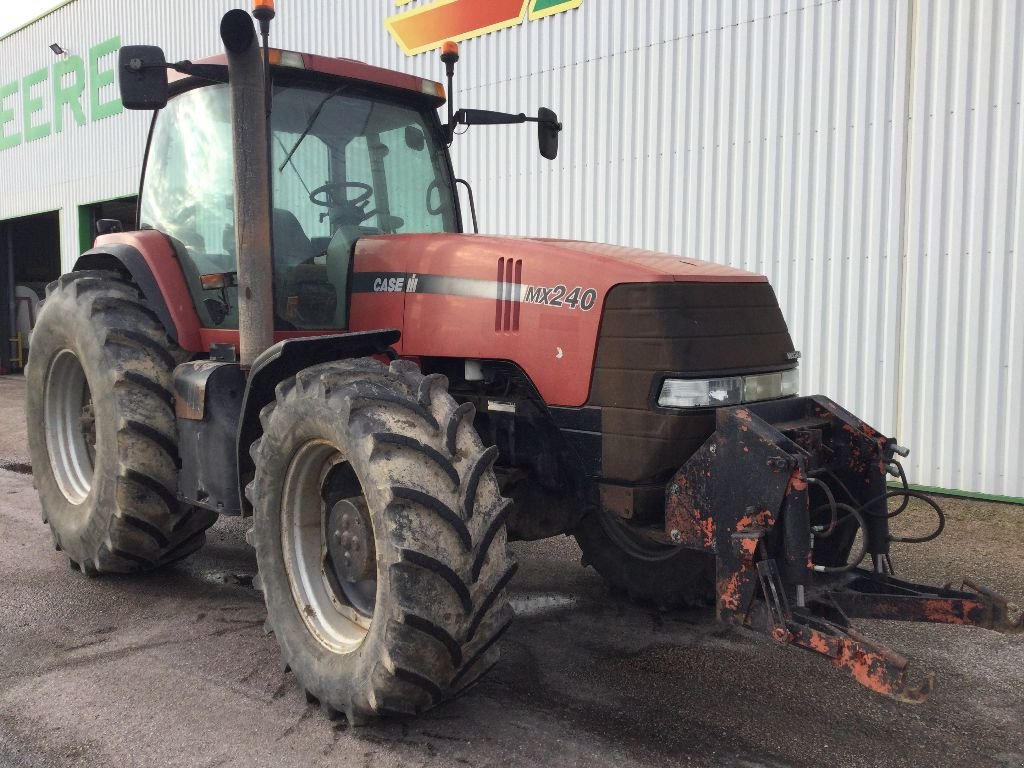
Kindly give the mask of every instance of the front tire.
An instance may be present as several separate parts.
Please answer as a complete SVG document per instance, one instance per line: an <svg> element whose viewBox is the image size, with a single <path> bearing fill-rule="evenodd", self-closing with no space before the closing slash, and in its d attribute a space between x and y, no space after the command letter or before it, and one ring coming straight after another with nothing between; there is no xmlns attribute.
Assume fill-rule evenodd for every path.
<svg viewBox="0 0 1024 768"><path fill-rule="evenodd" d="M109 272L84 271L67 274L49 286L33 335L32 358L27 368L26 409L33 473L43 510L58 549L63 549L74 565L88 574L149 570L185 557L205 542L205 530L218 518L215 513L182 505L177 499L178 450L171 390L172 367L185 355L171 340L134 285Z"/></svg>
<svg viewBox="0 0 1024 768"><path fill-rule="evenodd" d="M651 605L662 610L706 605L713 602L715 593L714 573L715 559L713 555L681 547L662 544L646 538L611 513L595 508L581 520L574 533L583 554L583 564L593 566L611 588L625 594L634 602Z"/></svg>
<svg viewBox="0 0 1024 768"><path fill-rule="evenodd" d="M492 470L496 450L484 448L473 428L472 406L458 406L448 394L443 376L422 376L414 364L398 361L386 367L370 358L314 366L279 384L275 401L260 413L264 434L251 448L257 471L247 493L255 508L253 538L270 625L278 639L284 663L294 673L310 699L316 699L330 716L343 712L354 725L388 714L407 715L419 713L466 688L498 660L497 640L512 620L504 590L517 567L507 550L504 523L511 504L500 496Z"/></svg>

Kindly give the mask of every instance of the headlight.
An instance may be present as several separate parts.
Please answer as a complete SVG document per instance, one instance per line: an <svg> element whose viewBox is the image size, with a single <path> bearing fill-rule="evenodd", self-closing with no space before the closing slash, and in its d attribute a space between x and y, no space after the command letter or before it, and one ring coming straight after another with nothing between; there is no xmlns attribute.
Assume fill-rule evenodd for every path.
<svg viewBox="0 0 1024 768"><path fill-rule="evenodd" d="M715 379L666 379L659 395L658 405L663 407L688 408L724 406L782 398L797 394L799 386L799 369L793 368L785 371Z"/></svg>
<svg viewBox="0 0 1024 768"><path fill-rule="evenodd" d="M731 377L722 379L698 380L666 379L658 399L658 405L666 407L680 407L687 408L732 405L739 404L742 400L743 379L739 377Z"/></svg>

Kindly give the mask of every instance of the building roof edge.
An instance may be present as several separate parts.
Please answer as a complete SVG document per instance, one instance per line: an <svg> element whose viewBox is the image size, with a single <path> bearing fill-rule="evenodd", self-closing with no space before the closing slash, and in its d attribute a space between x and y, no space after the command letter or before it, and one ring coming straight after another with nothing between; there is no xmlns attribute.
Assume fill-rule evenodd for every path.
<svg viewBox="0 0 1024 768"><path fill-rule="evenodd" d="M77 0L64 0L58 2L52 7L12 30L4 34L0 35L0 43L39 21L47 16L76 1Z"/></svg>

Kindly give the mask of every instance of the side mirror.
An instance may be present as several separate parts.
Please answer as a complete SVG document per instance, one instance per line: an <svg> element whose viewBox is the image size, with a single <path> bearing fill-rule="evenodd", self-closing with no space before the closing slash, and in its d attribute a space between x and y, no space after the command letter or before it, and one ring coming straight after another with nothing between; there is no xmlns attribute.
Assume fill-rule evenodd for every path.
<svg viewBox="0 0 1024 768"><path fill-rule="evenodd" d="M122 104L126 109L143 110L151 110L163 108L168 100L167 66L163 51L157 46L125 46L120 49L118 66L120 91Z"/></svg>
<svg viewBox="0 0 1024 768"><path fill-rule="evenodd" d="M559 145L559 134L562 129L562 124L558 122L557 114L550 109L542 107L538 112L538 138L540 154L546 159L553 160L557 157Z"/></svg>

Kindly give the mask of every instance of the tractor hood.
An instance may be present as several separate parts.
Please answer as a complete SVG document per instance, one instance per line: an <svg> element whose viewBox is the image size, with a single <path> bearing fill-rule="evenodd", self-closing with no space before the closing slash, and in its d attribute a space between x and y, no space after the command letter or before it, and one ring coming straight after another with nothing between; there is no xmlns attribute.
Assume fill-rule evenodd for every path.
<svg viewBox="0 0 1024 768"><path fill-rule="evenodd" d="M609 268L635 271L646 279L702 282L707 281L765 281L765 277L730 267L674 255L640 249L582 241L530 238L487 238L497 242L498 247L515 249L524 243L546 252L546 256L554 262L585 266L600 264Z"/></svg>
<svg viewBox="0 0 1024 768"><path fill-rule="evenodd" d="M609 282L665 281L702 282L765 282L765 277L731 267L669 254L633 248L573 240L452 234L419 234L366 237L357 243L357 268L360 257L391 262L396 258L406 265L406 272L438 273L453 276L493 279L498 258L523 262L522 281L526 284L566 284L577 271L610 287Z"/></svg>
<svg viewBox="0 0 1024 768"><path fill-rule="evenodd" d="M702 304L721 302L723 289L742 306L756 293L760 297L753 303L777 306L765 277L721 265L631 248L575 241L446 234L368 236L357 241L351 278L351 331L395 326L403 332L396 349L403 356L418 357L510 360L522 367L549 405L578 406L587 401L601 324L610 292L628 290L630 303L645 315L637 320L651 334L661 334L664 322L681 323L688 328L708 316Z"/></svg>

